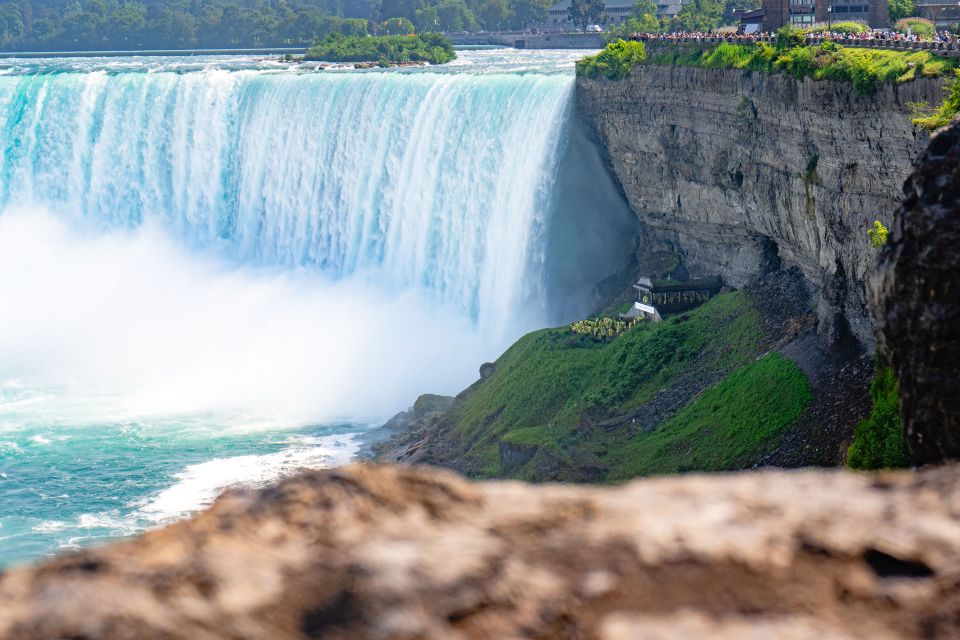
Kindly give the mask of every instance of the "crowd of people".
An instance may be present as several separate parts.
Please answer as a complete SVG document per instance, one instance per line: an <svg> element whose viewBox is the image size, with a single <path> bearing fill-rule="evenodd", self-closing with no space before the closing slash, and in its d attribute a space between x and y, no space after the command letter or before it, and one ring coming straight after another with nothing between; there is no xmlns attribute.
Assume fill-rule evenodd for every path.
<svg viewBox="0 0 960 640"><path fill-rule="evenodd" d="M825 31L807 33L808 43L817 43L827 40L836 40L848 43L873 44L880 46L891 45L895 43L927 42L952 48L958 46L958 36L948 31L937 31L931 38L921 38L914 34L909 35L888 30L870 30L860 33L845 33ZM629 39L647 42L690 42L711 41L719 39L746 44L762 42L774 42L777 37L775 33L761 32L747 34L715 32L703 32L643 33L632 33Z"/></svg>

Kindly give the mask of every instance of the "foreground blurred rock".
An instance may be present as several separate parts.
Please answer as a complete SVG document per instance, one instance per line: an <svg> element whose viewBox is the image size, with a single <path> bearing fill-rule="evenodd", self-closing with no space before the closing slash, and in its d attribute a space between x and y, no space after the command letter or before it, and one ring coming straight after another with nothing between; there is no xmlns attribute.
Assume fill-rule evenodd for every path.
<svg viewBox="0 0 960 640"><path fill-rule="evenodd" d="M443 471L383 466L356 466L302 475L265 491L231 491L199 517L126 542L58 558L39 567L9 572L0 581L0 638L517 638L872 638L954 638L960 636L960 478L957 467L878 476L831 472L769 472L643 480L619 488L537 487L511 483L472 484Z"/></svg>
<svg viewBox="0 0 960 640"><path fill-rule="evenodd" d="M891 362L901 386L901 398L906 434L916 461L921 464L960 458L960 270L960 121L934 135L926 151L919 157L915 170L904 186L905 199L896 216L887 244L883 247L873 285L873 292L880 350Z"/></svg>

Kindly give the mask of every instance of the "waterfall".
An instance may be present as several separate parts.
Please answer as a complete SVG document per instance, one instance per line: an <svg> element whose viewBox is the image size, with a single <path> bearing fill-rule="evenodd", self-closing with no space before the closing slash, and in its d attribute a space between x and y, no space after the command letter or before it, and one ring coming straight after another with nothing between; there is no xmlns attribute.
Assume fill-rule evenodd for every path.
<svg viewBox="0 0 960 640"><path fill-rule="evenodd" d="M0 566L67 547L134 533L202 507L227 486L267 483L301 468L341 464L360 447L354 436L410 405L422 393L455 394L477 379L478 368L527 331L581 316L628 284L617 277L633 249L636 221L572 106L576 52L521 52L504 49L466 52L443 68L312 72L246 57L0 60L0 504Z"/></svg>
<svg viewBox="0 0 960 640"><path fill-rule="evenodd" d="M183 73L160 70L62 72L0 76L0 208L40 205L85 227L103 230L132 229L153 221L190 250L214 251L240 264L315 269L333 279L362 275L398 291L416 287L457 308L483 330L501 336L522 314L530 325L544 322L544 266L551 197L571 101L573 74L512 73L282 72L211 69Z"/></svg>

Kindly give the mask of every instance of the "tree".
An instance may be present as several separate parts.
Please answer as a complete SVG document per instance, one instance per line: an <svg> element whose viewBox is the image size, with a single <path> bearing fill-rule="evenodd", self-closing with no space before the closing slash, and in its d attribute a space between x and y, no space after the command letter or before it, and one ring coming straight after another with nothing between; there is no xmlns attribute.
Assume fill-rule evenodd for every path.
<svg viewBox="0 0 960 640"><path fill-rule="evenodd" d="M23 36L25 29L24 23L20 9L14 5L7 4L0 7L0 46L7 47L19 38Z"/></svg>
<svg viewBox="0 0 960 640"><path fill-rule="evenodd" d="M628 38L631 34L638 33L655 33L664 31L663 24L657 16L657 7L653 0L635 0L631 8L631 12L630 16L621 26L610 31L611 35L624 38Z"/></svg>
<svg viewBox="0 0 960 640"><path fill-rule="evenodd" d="M890 22L894 23L903 18L912 16L916 14L916 5L914 0L888 0L888 10Z"/></svg>
<svg viewBox="0 0 960 640"><path fill-rule="evenodd" d="M381 32L387 35L404 35L414 33L415 29L414 25L409 19L402 17L392 18L385 21L382 25Z"/></svg>
<svg viewBox="0 0 960 640"><path fill-rule="evenodd" d="M436 8L432 6L428 6L417 10L414 22L418 32L424 33L429 32L434 32L438 30L440 22L438 13Z"/></svg>
<svg viewBox="0 0 960 640"><path fill-rule="evenodd" d="M419 0L383 0L379 12L380 16L385 20L396 17L403 17L413 21L416 17L416 11L424 4Z"/></svg>
<svg viewBox="0 0 960 640"><path fill-rule="evenodd" d="M164 9L157 20L153 24L151 30L155 36L154 46L165 48L169 47L176 48L188 48L196 45L196 20L192 15L178 11Z"/></svg>
<svg viewBox="0 0 960 640"><path fill-rule="evenodd" d="M679 31L696 32L705 32L721 26L723 19L724 4L722 0L692 0L683 6L673 21L672 28Z"/></svg>
<svg viewBox="0 0 960 640"><path fill-rule="evenodd" d="M139 45L144 32L147 26L147 7L139 2L125 2L124 5L114 10L109 19L110 30L113 35L113 41L118 47L126 48Z"/></svg>
<svg viewBox="0 0 960 640"><path fill-rule="evenodd" d="M522 29L529 26L545 22L547 15L547 11L552 4L550 0L513 0L512 5L512 14L510 18L510 23L512 27Z"/></svg>
<svg viewBox="0 0 960 640"><path fill-rule="evenodd" d="M568 15L571 21L585 30L589 25L600 21L605 12L605 5L603 0L572 0L568 11Z"/></svg>
<svg viewBox="0 0 960 640"><path fill-rule="evenodd" d="M608 43L621 39L628 40L633 34L640 33L660 33L664 31L664 22L650 14L645 14L640 18L630 17L624 23L617 27L612 27L605 32L604 37Z"/></svg>
<svg viewBox="0 0 960 640"><path fill-rule="evenodd" d="M646 15L652 15L656 18L657 12L657 6L653 0L635 0L631 8L631 17L639 19Z"/></svg>
<svg viewBox="0 0 960 640"><path fill-rule="evenodd" d="M481 6L479 10L479 16L484 26L488 30L499 30L502 26L506 25L510 15L510 8L507 0L486 0Z"/></svg>
<svg viewBox="0 0 960 640"><path fill-rule="evenodd" d="M438 16L440 29L444 31L457 31L466 30L471 31L476 29L477 23L475 15L466 4L463 0L443 0L435 6Z"/></svg>
<svg viewBox="0 0 960 640"><path fill-rule="evenodd" d="M723 20L725 24L733 24L735 20L734 16L736 12L741 12L761 8L761 3L757 0L726 0L723 15Z"/></svg>

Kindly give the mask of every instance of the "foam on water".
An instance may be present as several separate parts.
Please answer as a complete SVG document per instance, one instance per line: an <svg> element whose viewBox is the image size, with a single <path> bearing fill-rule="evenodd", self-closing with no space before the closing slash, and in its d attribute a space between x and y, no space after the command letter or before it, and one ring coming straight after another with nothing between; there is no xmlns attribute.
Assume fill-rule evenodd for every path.
<svg viewBox="0 0 960 640"><path fill-rule="evenodd" d="M190 466L174 476L178 482L151 499L139 509L136 515L142 515L154 523L165 523L197 511L211 504L224 489L237 486L263 486L299 470L331 467L346 463L355 455L359 447L353 438L339 436L322 438L299 438L295 444L276 453L257 456L253 455L218 458Z"/></svg>
<svg viewBox="0 0 960 640"><path fill-rule="evenodd" d="M495 342L484 338L473 322L450 304L432 303L428 294L417 288L396 290L360 275L336 280L314 270L240 266L218 257L189 252L152 223L91 235L50 214L25 209L0 215L0 275L0 296L9 312L0 313L0 379L16 379L0 397L0 433L39 418L47 422L73 424L211 412L231 412L237 421L295 425L323 421L382 417L406 405L425 389L451 392L470 379Z"/></svg>
<svg viewBox="0 0 960 640"><path fill-rule="evenodd" d="M558 297L576 298L563 281L585 289L619 267L618 225L596 224L585 232L578 190L591 198L606 188L589 173L565 163L576 53L487 51L464 54L448 68L317 72L239 57L0 61L0 384L0 565L141 531L202 509L228 486L261 486L297 470L342 464L358 451L351 435L407 406L423 392L453 393L475 380L478 367L527 330L567 318L580 304L553 305ZM561 216L553 194L563 165L571 207ZM550 242L563 243L563 269L556 269Z"/></svg>

